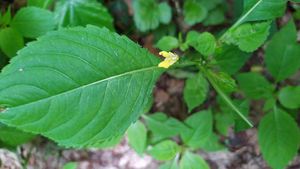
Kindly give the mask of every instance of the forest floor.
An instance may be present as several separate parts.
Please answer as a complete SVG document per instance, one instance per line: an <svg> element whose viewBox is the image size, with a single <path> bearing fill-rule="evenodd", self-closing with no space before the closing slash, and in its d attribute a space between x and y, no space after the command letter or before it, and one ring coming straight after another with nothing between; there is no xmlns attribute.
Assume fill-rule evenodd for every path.
<svg viewBox="0 0 300 169"><path fill-rule="evenodd" d="M27 166L27 169L62 169L64 164L71 162L77 162L78 166L78 169L159 169L159 162L147 155L140 156L128 146L126 138L117 146L111 149L101 150L94 149L82 150L73 150L63 149L57 146L53 143L40 138L30 143L24 145L18 148L17 152L8 151L4 149L0 149L0 162L1 160L0 169L21 169L23 165ZM251 129L244 132L236 134L232 134L232 147L230 150L213 152L199 152L199 154L207 160L211 167L211 169L270 169L262 159L257 146L256 129ZM287 169L300 169L300 156L297 156Z"/></svg>
<svg viewBox="0 0 300 169"><path fill-rule="evenodd" d="M129 147L126 136L120 144L113 148L102 150L96 149L78 150L61 148L54 143L41 137L39 137L31 142L21 146L14 152L2 149L0 149L0 160L2 164L0 162L0 169L21 169L21 166L25 166L29 169L62 169L64 164L71 162L76 162L78 165L77 169L158 169L160 162L147 155L139 156L134 150ZM207 152L199 151L199 154L208 161L211 169L269 169L263 160L258 148L257 137L257 128L253 128L235 134L233 131L229 131L229 136L225 138L226 142L227 150L214 152ZM158 82L154 91L154 103L150 112L155 112L160 111L179 119L184 119L186 115L181 112L187 112L186 107L182 99L182 92L184 85L184 81L173 78L168 75L164 75ZM291 163L288 169L300 169L300 156L297 156ZM252 115L261 106L259 102L252 104ZM255 122L256 120L253 115L251 119ZM213 90L210 96L214 96Z"/></svg>

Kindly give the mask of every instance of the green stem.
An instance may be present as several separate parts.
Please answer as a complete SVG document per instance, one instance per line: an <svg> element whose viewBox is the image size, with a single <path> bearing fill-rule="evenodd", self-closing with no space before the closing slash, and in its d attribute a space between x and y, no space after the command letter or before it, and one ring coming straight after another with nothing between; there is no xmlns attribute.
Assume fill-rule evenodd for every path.
<svg viewBox="0 0 300 169"><path fill-rule="evenodd" d="M230 99L223 91L215 81L211 75L210 72L207 71L204 67L200 66L200 69L205 75L213 87L217 92L224 100L228 105L229 106L243 119L250 127L253 127L253 125L242 113L233 103Z"/></svg>

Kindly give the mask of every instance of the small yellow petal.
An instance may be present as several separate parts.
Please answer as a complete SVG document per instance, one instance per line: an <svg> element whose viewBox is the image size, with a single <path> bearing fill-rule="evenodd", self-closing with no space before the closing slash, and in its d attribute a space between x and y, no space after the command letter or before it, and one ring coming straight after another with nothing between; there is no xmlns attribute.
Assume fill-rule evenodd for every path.
<svg viewBox="0 0 300 169"><path fill-rule="evenodd" d="M165 57L164 61L163 61L160 63L159 63L158 67L168 68L175 63L176 63L179 58L178 55L175 54L171 52L167 52L163 51L158 54L165 56L163 57Z"/></svg>
<svg viewBox="0 0 300 169"><path fill-rule="evenodd" d="M160 62L158 66L159 67L168 68L170 66L169 62L165 60L165 61Z"/></svg>
<svg viewBox="0 0 300 169"><path fill-rule="evenodd" d="M170 52L162 51L158 53L160 54L158 55L160 55L167 58L168 57L170 57Z"/></svg>

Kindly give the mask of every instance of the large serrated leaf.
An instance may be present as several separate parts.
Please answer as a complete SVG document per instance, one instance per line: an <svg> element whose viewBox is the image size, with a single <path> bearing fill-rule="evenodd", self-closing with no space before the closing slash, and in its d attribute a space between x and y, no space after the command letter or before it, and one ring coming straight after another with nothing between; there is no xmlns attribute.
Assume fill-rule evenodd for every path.
<svg viewBox="0 0 300 169"><path fill-rule="evenodd" d="M21 50L8 66L4 68L0 77L0 105L6 107L5 111L0 113L0 121L8 125L25 131L43 135L52 139L62 145L76 147L99 146L105 141L121 136L133 121L135 121L148 103L154 83L160 74L162 69L156 66L160 60L125 37L120 36L107 30L92 26L84 28L76 28L64 29L49 33Z"/></svg>

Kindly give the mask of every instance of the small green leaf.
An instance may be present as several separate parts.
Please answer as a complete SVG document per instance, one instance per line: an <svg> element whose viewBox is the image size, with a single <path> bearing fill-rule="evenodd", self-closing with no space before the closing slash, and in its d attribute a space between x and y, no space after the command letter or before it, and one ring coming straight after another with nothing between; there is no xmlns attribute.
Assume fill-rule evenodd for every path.
<svg viewBox="0 0 300 169"><path fill-rule="evenodd" d="M209 11L208 15L204 21L203 20L203 25L208 26L221 24L226 20L225 15L225 13L223 9L221 8L217 8L210 11ZM211 1L207 1L205 2L209 2Z"/></svg>
<svg viewBox="0 0 300 169"><path fill-rule="evenodd" d="M194 45L198 44L197 43L197 40L200 34L201 33L199 33L196 31L192 31L194 30L190 31L189 31L186 37L186 42L184 42L191 46Z"/></svg>
<svg viewBox="0 0 300 169"><path fill-rule="evenodd" d="M156 46L157 47L161 50L166 51L170 51L174 49L179 47L179 43L178 39L172 36L166 36L162 37L157 43Z"/></svg>
<svg viewBox="0 0 300 169"><path fill-rule="evenodd" d="M100 27L105 27L109 29L110 30L114 30L113 22L113 18L112 17L108 11L105 6L95 0L61 0L56 3L55 8L55 18L58 23L59 27L65 27L72 26L70 27L79 26L85 26L89 24L94 25Z"/></svg>
<svg viewBox="0 0 300 169"><path fill-rule="evenodd" d="M79 165L75 162L70 162L66 163L63 167L63 169L76 169L78 166Z"/></svg>
<svg viewBox="0 0 300 169"><path fill-rule="evenodd" d="M272 97L271 97L267 99L264 104L263 110L264 112L268 112L273 109L276 104L276 99Z"/></svg>
<svg viewBox="0 0 300 169"><path fill-rule="evenodd" d="M206 144L210 137L212 132L212 127L213 123L212 114L210 110L205 110L207 111L201 111L194 114L190 116L184 121L187 126L189 126L190 127L183 130L182 130L180 134L185 144L193 148L197 148L201 147Z"/></svg>
<svg viewBox="0 0 300 169"><path fill-rule="evenodd" d="M184 99L188 106L189 112L190 112L196 107L203 103L206 100L209 88L209 85L206 79L199 73L194 76L189 78L186 80L186 84L184 88Z"/></svg>
<svg viewBox="0 0 300 169"><path fill-rule="evenodd" d="M173 136L178 135L182 128L185 128L184 124L178 120L174 118L169 118L163 113L156 113L151 115L145 116L143 116L149 129L157 139L158 140L159 140Z"/></svg>
<svg viewBox="0 0 300 169"><path fill-rule="evenodd" d="M160 60L124 36L120 36L106 29L88 25L86 28L81 27L62 29L48 33L18 52L17 56L2 71L0 75L0 106L6 108L0 114L0 122L24 131L40 134L68 147L100 147L109 143L116 142L125 132L132 122L136 121L149 103L154 84L163 70L157 66Z"/></svg>
<svg viewBox="0 0 300 169"><path fill-rule="evenodd" d="M208 10L211 10L217 7L217 5L221 4L223 1L224 0L196 0L199 2Z"/></svg>
<svg viewBox="0 0 300 169"><path fill-rule="evenodd" d="M287 108L292 109L296 109L300 107L300 86L289 86L282 88L279 92L279 100L281 104Z"/></svg>
<svg viewBox="0 0 300 169"><path fill-rule="evenodd" d="M159 4L154 0L133 0L134 19L136 27L141 31L143 32L157 28L159 25L160 20L165 20L164 16L160 12Z"/></svg>
<svg viewBox="0 0 300 169"><path fill-rule="evenodd" d="M219 48L216 53L215 58L217 62L217 64L220 68L222 72L223 71L229 74L230 75L237 73L246 62L249 59L250 55L249 53L246 53L240 50L236 47L232 45L223 45L222 48Z"/></svg>
<svg viewBox="0 0 300 169"><path fill-rule="evenodd" d="M147 137L147 131L143 123L139 121L137 121L137 122L131 125L127 131L128 139L129 143L134 150L139 154L141 155L144 151L146 147Z"/></svg>
<svg viewBox="0 0 300 169"><path fill-rule="evenodd" d="M184 3L184 20L187 24L192 25L197 24L195 23L200 23L202 21L206 18L208 12L206 8L200 3L195 0L185 0Z"/></svg>
<svg viewBox="0 0 300 169"><path fill-rule="evenodd" d="M275 169L282 169L286 167L289 161L293 159L297 153L299 147L300 137L300 132L296 122L294 120L290 115L285 112L281 110L276 110L275 108L274 112L268 113L261 121L259 126L258 135L258 139L260 148L263 156L269 165Z"/></svg>
<svg viewBox="0 0 300 169"><path fill-rule="evenodd" d="M13 19L11 26L15 29L19 31L24 37L31 38L36 38L42 35L43 35L49 31L53 30L56 26L56 24L53 13L45 9L43 9L35 7L24 7L19 10Z"/></svg>
<svg viewBox="0 0 300 169"><path fill-rule="evenodd" d="M227 44L234 44L238 46L241 50L247 52L251 52L255 50L262 45L269 35L270 23L268 20L267 22L253 23L246 23L239 26L235 28L230 30L226 33L225 40L223 39Z"/></svg>
<svg viewBox="0 0 300 169"><path fill-rule="evenodd" d="M235 91L237 87L235 80L229 75L227 73L223 72L213 72L211 71L212 78L221 89L222 90L225 92L229 93Z"/></svg>
<svg viewBox="0 0 300 169"><path fill-rule="evenodd" d="M173 141L169 140L167 140L162 142L161 142L157 144L150 148L149 153L149 154L155 158L155 159L164 161L166 160L170 160L176 156L176 155L180 150L180 146L179 148L178 144Z"/></svg>
<svg viewBox="0 0 300 169"><path fill-rule="evenodd" d="M186 151L188 152L185 152L180 162L180 169L210 169L209 165L207 163L202 157L193 153Z"/></svg>
<svg viewBox="0 0 300 169"><path fill-rule="evenodd" d="M208 139L208 141L204 142L202 146L201 147L202 150L212 152L216 151L225 150L226 148L225 146L220 143L219 136L216 134L212 132Z"/></svg>
<svg viewBox="0 0 300 169"><path fill-rule="evenodd" d="M0 47L4 54L11 58L15 56L18 50L19 50L24 47L24 41L22 35L17 31L13 28L9 27L0 30Z"/></svg>
<svg viewBox="0 0 300 169"><path fill-rule="evenodd" d="M160 169L179 169L178 161L179 155L178 153L175 158L171 161L169 161L163 164L158 168Z"/></svg>
<svg viewBox="0 0 300 169"><path fill-rule="evenodd" d="M220 112L222 113L217 113L214 115L215 121L215 126L217 131L221 134L225 136L226 136L228 135L228 131L229 127L234 125L234 119L231 113L225 112Z"/></svg>
<svg viewBox="0 0 300 169"><path fill-rule="evenodd" d="M209 32L206 32L199 34L199 36L197 36L197 38L191 46L193 46L198 52L207 57L213 54L214 54L216 46L216 40L214 36L210 33Z"/></svg>
<svg viewBox="0 0 300 169"><path fill-rule="evenodd" d="M171 7L167 4L169 3L163 2L159 4L159 12L160 16L159 18L161 23L166 24L168 24L170 21L172 17L172 12Z"/></svg>
<svg viewBox="0 0 300 169"><path fill-rule="evenodd" d="M29 6L33 6L41 8L43 8L47 9L53 2L53 0L27 0L27 5Z"/></svg>
<svg viewBox="0 0 300 169"><path fill-rule="evenodd" d="M35 137L35 135L29 133L23 132L14 128L10 127L7 126L1 123L0 124L0 141L6 144L7 145L15 147L16 146L20 145L29 141Z"/></svg>
<svg viewBox="0 0 300 169"><path fill-rule="evenodd" d="M292 75L299 69L300 65L300 46L297 42L296 37L297 39L297 31L295 25L293 21L291 21L286 25L278 32L273 36L269 44L266 49L265 58L266 65L267 69L272 75L276 80L277 82L285 79Z"/></svg>
<svg viewBox="0 0 300 169"><path fill-rule="evenodd" d="M237 78L239 85L243 92L245 92L246 96L252 99L266 99L270 97L272 97L272 93L274 89L272 85L261 75L257 73L250 72L248 73L243 73L238 75Z"/></svg>
<svg viewBox="0 0 300 169"><path fill-rule="evenodd" d="M3 16L2 17L0 13L1 18L0 16L1 19L0 20L0 25L1 25L5 26L10 24L11 20L11 7L9 6Z"/></svg>

